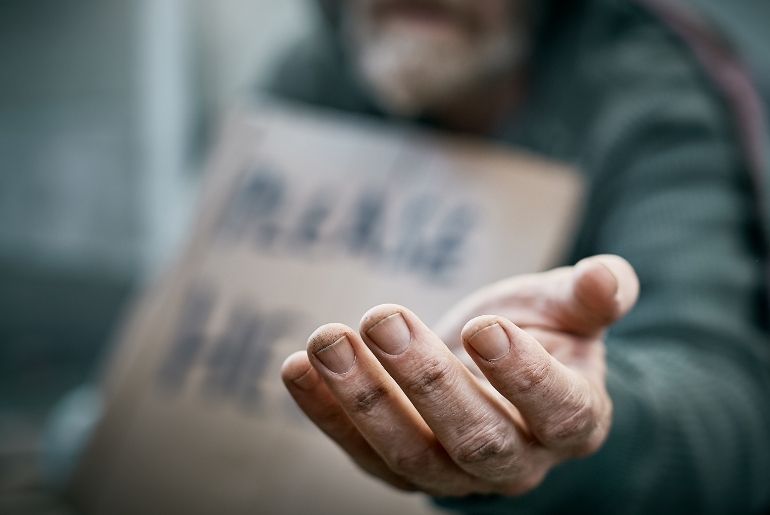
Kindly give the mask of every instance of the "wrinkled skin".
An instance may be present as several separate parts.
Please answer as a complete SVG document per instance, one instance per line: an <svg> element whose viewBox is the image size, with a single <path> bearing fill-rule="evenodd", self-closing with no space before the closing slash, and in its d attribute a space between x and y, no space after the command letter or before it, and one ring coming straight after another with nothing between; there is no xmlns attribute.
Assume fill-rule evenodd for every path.
<svg viewBox="0 0 770 515"><path fill-rule="evenodd" d="M436 496L460 496L476 493L522 494L536 487L555 464L596 452L606 439L611 425L612 403L605 386L605 329L632 308L638 295L639 283L631 266L620 257L605 255L585 259L576 265L542 273L515 277L489 286L461 301L433 331L403 305L379 305L366 312L357 331L340 324L327 324L313 332L305 352L295 353L286 359L282 372L285 385L304 413L367 472L400 489L419 490Z"/></svg>

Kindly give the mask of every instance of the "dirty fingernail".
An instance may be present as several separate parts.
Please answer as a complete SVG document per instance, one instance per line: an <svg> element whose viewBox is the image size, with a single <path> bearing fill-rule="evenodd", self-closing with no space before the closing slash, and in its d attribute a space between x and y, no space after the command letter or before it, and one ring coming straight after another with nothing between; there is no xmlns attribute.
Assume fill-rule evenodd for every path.
<svg viewBox="0 0 770 515"><path fill-rule="evenodd" d="M467 339L467 343L484 359L488 361L499 359L506 355L510 349L510 341L506 333L497 322L480 330Z"/></svg>
<svg viewBox="0 0 770 515"><path fill-rule="evenodd" d="M324 366L334 373L341 374L350 370L355 362L356 357L353 349L347 337L343 336L333 343L314 352L314 354Z"/></svg>
<svg viewBox="0 0 770 515"><path fill-rule="evenodd" d="M366 333L369 338L384 352L391 355L397 355L403 353L407 348L411 341L411 333L402 314L400 313L395 313L380 321L369 329Z"/></svg>
<svg viewBox="0 0 770 515"><path fill-rule="evenodd" d="M313 369L311 368L306 371L297 377L291 379L292 383L298 387L303 390L310 390L315 383L313 373Z"/></svg>
<svg viewBox="0 0 770 515"><path fill-rule="evenodd" d="M307 357L305 352L298 351L289 356L284 362L281 368L281 376L285 382L290 382L302 390L307 390L311 389L317 379L317 377L312 366L307 363Z"/></svg>

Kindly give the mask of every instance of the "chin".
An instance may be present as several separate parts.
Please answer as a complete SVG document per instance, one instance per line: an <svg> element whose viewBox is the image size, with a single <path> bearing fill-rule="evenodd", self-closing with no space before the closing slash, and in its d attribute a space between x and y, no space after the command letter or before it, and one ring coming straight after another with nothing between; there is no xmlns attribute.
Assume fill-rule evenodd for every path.
<svg viewBox="0 0 770 515"><path fill-rule="evenodd" d="M467 48L460 45L436 44L423 38L411 38L393 34L393 37L385 37L360 50L358 57L358 69L364 80L385 108L398 114L414 115L448 101L476 80L474 67Z"/></svg>
<svg viewBox="0 0 770 515"><path fill-rule="evenodd" d="M523 56L522 39L513 31L489 34L479 38L471 38L458 27L425 27L410 23L390 23L380 27L369 27L365 24L355 24L346 30L356 70L382 108L391 113L402 116L416 116L439 108L450 103L489 78L516 67Z"/></svg>

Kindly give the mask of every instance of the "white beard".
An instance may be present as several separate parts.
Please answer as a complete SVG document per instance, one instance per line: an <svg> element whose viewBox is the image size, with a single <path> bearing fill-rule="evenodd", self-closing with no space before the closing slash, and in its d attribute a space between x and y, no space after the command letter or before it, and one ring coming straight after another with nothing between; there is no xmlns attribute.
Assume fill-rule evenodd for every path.
<svg viewBox="0 0 770 515"><path fill-rule="evenodd" d="M357 72L384 109L398 115L411 116L444 105L475 86L519 67L525 56L529 37L512 22L509 30L481 35L476 41L470 41L459 34L455 37L438 39L398 24L380 29L374 28L359 14L349 12L342 28L352 47Z"/></svg>

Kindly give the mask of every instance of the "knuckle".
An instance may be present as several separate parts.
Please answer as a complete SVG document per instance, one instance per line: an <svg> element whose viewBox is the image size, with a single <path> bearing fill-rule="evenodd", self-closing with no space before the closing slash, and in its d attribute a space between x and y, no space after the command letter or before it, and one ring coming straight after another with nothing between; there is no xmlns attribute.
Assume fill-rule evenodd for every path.
<svg viewBox="0 0 770 515"><path fill-rule="evenodd" d="M424 396L429 395L444 387L451 380L452 374L452 366L447 360L433 358L426 361L415 373L413 378L405 383L404 388L408 394L412 394L418 396Z"/></svg>
<svg viewBox="0 0 770 515"><path fill-rule="evenodd" d="M574 407L565 412L561 412L558 417L545 424L541 431L543 439L550 443L559 443L572 444L587 441L589 436L592 434L597 424L597 418L592 404L586 400L581 400L576 402Z"/></svg>
<svg viewBox="0 0 770 515"><path fill-rule="evenodd" d="M573 456L578 458L590 456L598 451L602 446L608 433L601 431L593 431L588 438L584 440L581 444L576 447Z"/></svg>
<svg viewBox="0 0 770 515"><path fill-rule="evenodd" d="M430 469L434 461L434 454L431 448L424 448L416 451L397 451L389 460L391 470L397 474L408 477L423 474Z"/></svg>
<svg viewBox="0 0 770 515"><path fill-rule="evenodd" d="M574 457L585 457L596 453L603 445L609 434L609 425L597 421L592 427L585 437L581 439L579 444L575 446L573 454Z"/></svg>
<svg viewBox="0 0 770 515"><path fill-rule="evenodd" d="M460 465L475 467L481 465L487 468L495 469L508 468L515 464L516 458L515 448L511 436L505 432L498 429L491 429L476 434L456 446L452 454Z"/></svg>
<svg viewBox="0 0 770 515"><path fill-rule="evenodd" d="M531 393L548 381L552 374L552 366L551 362L547 360L530 363L519 368L513 376L513 386L518 393L527 395Z"/></svg>
<svg viewBox="0 0 770 515"><path fill-rule="evenodd" d="M353 401L352 410L356 413L367 414L376 408L381 402L387 398L388 394L388 390L383 385L373 385L362 389L355 393L353 397Z"/></svg>

